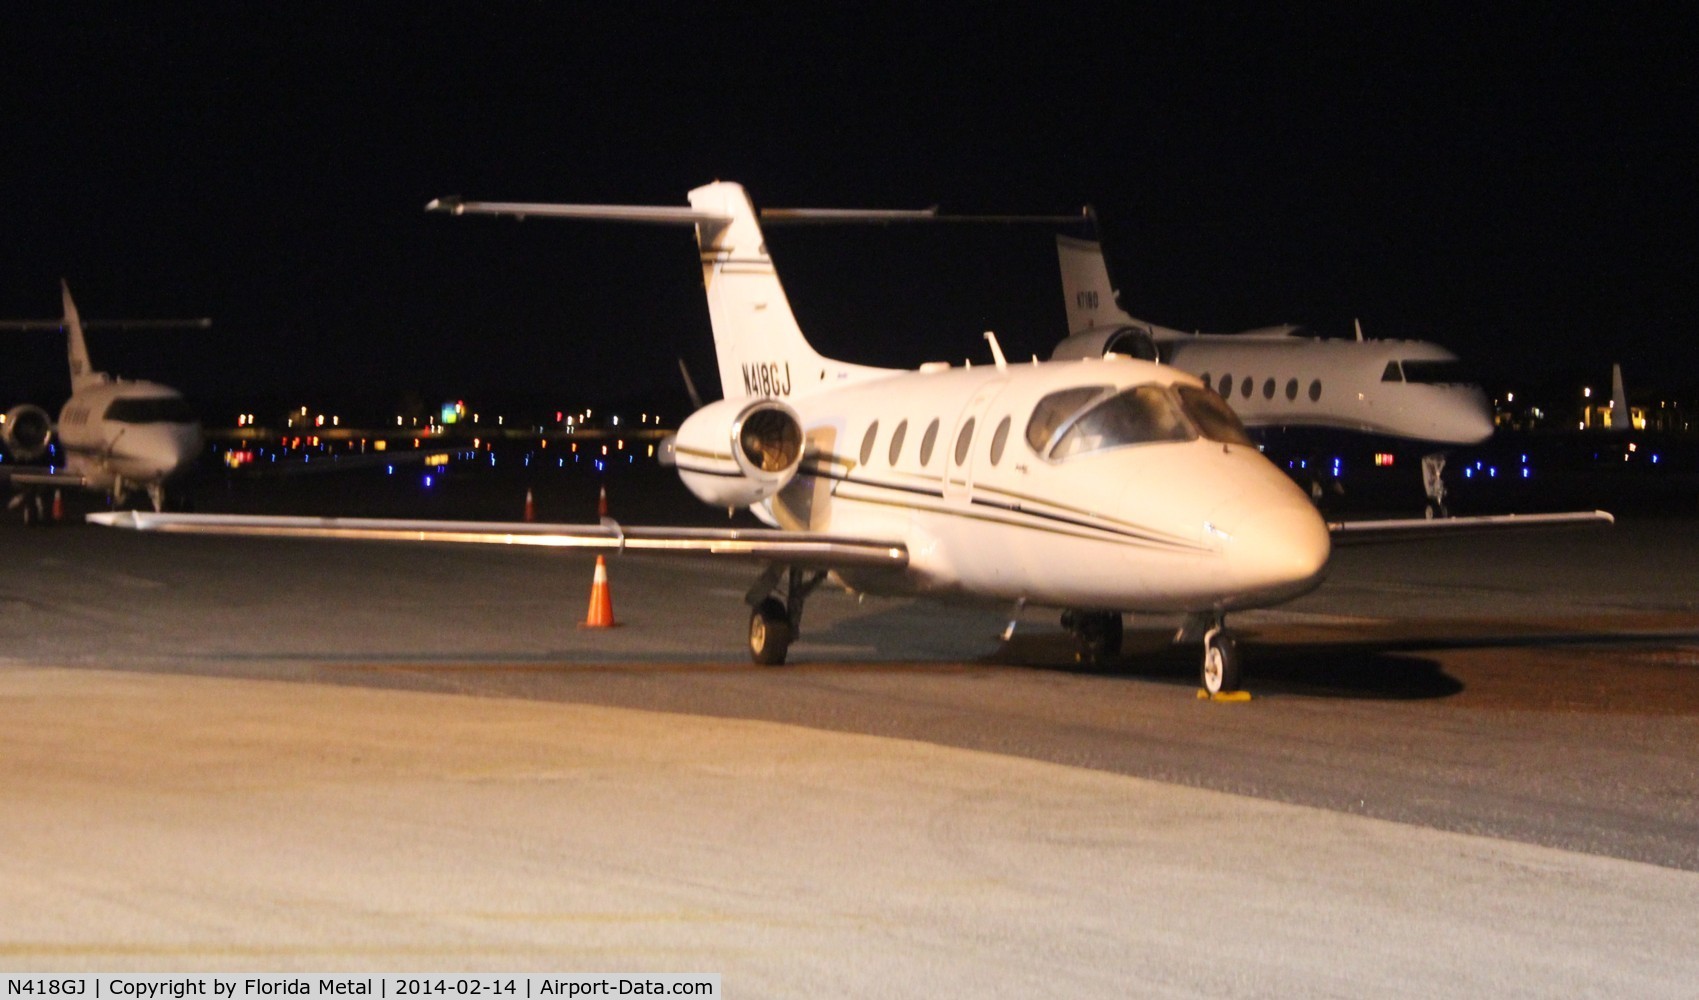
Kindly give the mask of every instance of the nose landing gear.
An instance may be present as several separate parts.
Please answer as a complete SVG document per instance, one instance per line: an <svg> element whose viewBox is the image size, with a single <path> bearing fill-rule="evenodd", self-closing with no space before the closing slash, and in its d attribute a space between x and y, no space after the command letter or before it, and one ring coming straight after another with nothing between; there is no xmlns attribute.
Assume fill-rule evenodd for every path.
<svg viewBox="0 0 1699 1000"><path fill-rule="evenodd" d="M1201 671L1201 679L1204 690L1213 695L1239 690L1242 683L1242 660L1236 639L1233 634L1225 629L1223 620L1218 619L1216 624L1205 633L1203 644L1203 659Z"/></svg>

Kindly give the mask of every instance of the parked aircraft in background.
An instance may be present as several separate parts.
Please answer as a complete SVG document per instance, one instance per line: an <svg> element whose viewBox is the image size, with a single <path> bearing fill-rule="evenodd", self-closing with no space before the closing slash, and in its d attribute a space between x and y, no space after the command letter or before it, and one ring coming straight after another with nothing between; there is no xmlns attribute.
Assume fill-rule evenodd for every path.
<svg viewBox="0 0 1699 1000"><path fill-rule="evenodd" d="M1492 410L1482 389L1467 379L1456 356L1439 345L1421 341L1361 339L1324 339L1303 335L1300 326L1286 325L1229 334L1188 333L1135 319L1121 308L1098 242L1057 236L1069 333L1051 355L1054 360L1121 354L1165 362L1194 375L1220 393L1248 428L1311 427L1370 434L1441 446L1477 444L1492 436ZM1424 457L1424 479L1432 514L1443 513L1442 451Z"/></svg>
<svg viewBox="0 0 1699 1000"><path fill-rule="evenodd" d="M13 458L26 463L46 456L55 440L64 457L63 465L0 464L0 476L17 488L10 506L20 508L27 522L38 522L46 512L46 491L64 489L104 491L114 504L122 504L138 491L146 495L156 511L165 509L167 482L187 469L199 453L202 442L202 426L179 392L156 382L121 380L91 367L85 341L84 327L67 285L61 281L63 317L60 321L2 322L0 327L11 329L63 329L67 336L71 394L55 422L40 406L21 404L6 412L0 435Z"/></svg>
<svg viewBox="0 0 1699 1000"><path fill-rule="evenodd" d="M1220 396L1177 367L1117 356L1009 365L989 334L993 364L965 367L930 362L913 371L867 367L826 358L812 349L794 318L746 194L736 183L716 182L689 192L690 208L433 201L433 211L636 221L695 226L724 398L695 411L679 428L671 452L681 480L698 498L716 507L749 507L770 529L637 528L612 523L584 525L126 513L92 516L99 523L145 530L594 548L744 558L767 566L748 593L750 654L759 663L780 664L800 630L806 598L830 574L849 588L871 594L1060 608L1085 660L1108 660L1120 652L1123 612L1179 613L1187 619L1183 634L1203 639L1202 682L1212 692L1238 686L1241 659L1225 621L1228 612L1286 602L1321 583L1335 534L1407 535L1503 525L1490 517L1328 526L1301 490L1257 450ZM1589 513L1518 518L1515 524L1599 523L1610 515Z"/></svg>

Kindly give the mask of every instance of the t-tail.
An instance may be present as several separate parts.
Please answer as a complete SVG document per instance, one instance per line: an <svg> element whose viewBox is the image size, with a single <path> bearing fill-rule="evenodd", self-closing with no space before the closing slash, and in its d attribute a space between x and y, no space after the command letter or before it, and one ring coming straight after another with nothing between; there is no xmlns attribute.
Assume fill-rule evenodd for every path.
<svg viewBox="0 0 1699 1000"><path fill-rule="evenodd" d="M1100 242L1059 235L1057 241L1068 322L1069 335L1107 328L1147 325L1127 314L1119 305L1115 289L1111 285Z"/></svg>
<svg viewBox="0 0 1699 1000"><path fill-rule="evenodd" d="M690 207L585 205L465 201L445 198L432 201L426 209L457 214L487 214L695 225L724 398L796 397L859 380L886 375L891 371L833 361L815 351L800 329L767 251L757 216L742 186L729 182L714 182L689 192Z"/></svg>

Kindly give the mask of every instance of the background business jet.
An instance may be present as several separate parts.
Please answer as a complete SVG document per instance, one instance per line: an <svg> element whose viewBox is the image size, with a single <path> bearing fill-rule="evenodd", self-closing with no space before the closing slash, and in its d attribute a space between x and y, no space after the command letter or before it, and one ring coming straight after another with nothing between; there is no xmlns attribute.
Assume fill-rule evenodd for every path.
<svg viewBox="0 0 1699 1000"><path fill-rule="evenodd" d="M1215 389L1249 428L1308 427L1375 435L1438 446L1475 445L1492 436L1493 418L1485 392L1467 379L1455 354L1436 344L1422 341L1361 339L1324 339L1303 335L1299 326L1285 325L1229 334L1188 333L1135 319L1121 308L1099 242L1066 236L1057 236L1069 334L1052 353L1053 361L1119 353L1166 362L1192 374ZM1444 452L1436 451L1424 455L1423 470L1430 515L1445 513L1443 483Z"/></svg>
<svg viewBox="0 0 1699 1000"><path fill-rule="evenodd" d="M428 207L449 213L618 220L695 226L723 396L683 421L670 452L682 481L700 500L717 507L746 507L771 528L747 530L354 519L124 513L90 517L98 523L145 530L577 547L743 558L768 564L748 593L750 654L758 663L781 664L800 629L805 599L830 574L863 593L1064 609L1084 660L1112 659L1120 651L1123 612L1181 613L1204 645L1201 678L1211 692L1238 686L1241 660L1224 620L1229 611L1286 602L1321 583L1331 550L1330 529L1302 491L1256 449L1222 398L1179 368L1121 356L1009 365L989 334L993 363L966 368L931 362L913 371L867 367L822 357L809 345L793 316L748 198L738 184L718 182L690 191L688 208L435 201ZM1397 534L1424 527L1482 525L1458 520L1394 522L1360 530ZM1608 520L1591 513L1527 519L1528 524Z"/></svg>
<svg viewBox="0 0 1699 1000"><path fill-rule="evenodd" d="M167 483L190 467L202 446L202 427L179 391L154 382L122 380L91 368L82 321L66 284L61 281L63 317L60 321L0 322L7 329L63 329L67 336L71 394L54 423L45 409L31 404L17 405L6 413L0 435L13 459L28 463L48 455L55 442L64 456L63 465L0 464L0 475L17 489L10 506L21 509L26 522L39 522L46 511L45 492L58 489L81 489L105 492L113 504L122 504L138 491L147 496L156 512L165 508Z"/></svg>

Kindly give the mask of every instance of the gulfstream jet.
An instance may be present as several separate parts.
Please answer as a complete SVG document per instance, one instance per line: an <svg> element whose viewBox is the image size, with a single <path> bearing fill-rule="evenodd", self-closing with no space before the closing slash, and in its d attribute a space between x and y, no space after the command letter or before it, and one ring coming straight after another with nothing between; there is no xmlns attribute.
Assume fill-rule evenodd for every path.
<svg viewBox="0 0 1699 1000"><path fill-rule="evenodd" d="M11 506L20 507L27 522L38 522L45 511L44 491L56 488L87 489L106 493L113 503L123 503L136 491L146 495L156 511L164 508L167 482L187 469L197 456L202 443L202 426L177 390L153 382L120 380L92 368L85 341L84 326L67 285L61 281L63 320L2 323L12 329L63 329L67 335L71 393L55 424L43 408L28 403L7 411L0 434L12 458L28 463L46 457L55 441L65 457L62 465L0 464L0 479L7 479L18 489Z"/></svg>
<svg viewBox="0 0 1699 1000"><path fill-rule="evenodd" d="M1062 609L1085 659L1108 659L1121 648L1123 612L1180 613L1203 643L1202 680L1211 692L1238 686L1241 660L1225 619L1230 612L1288 601L1321 583L1331 551L1330 527L1300 490L1249 442L1239 421L1218 395L1178 368L1121 356L1011 365L991 337L992 363L968 368L932 363L911 371L868 367L823 357L807 342L792 313L748 198L737 184L718 182L690 191L688 208L434 201L428 208L449 213L639 221L695 227L724 398L699 409L680 426L669 453L686 488L712 507L748 507L769 527L743 530L394 520L133 514L95 515L97 522L146 530L530 545L740 558L766 565L747 595L749 652L758 663L780 664L800 630L806 598L828 576L861 593ZM1357 526L1384 534L1485 525L1489 518ZM1610 515L1592 513L1523 519L1522 524L1597 522Z"/></svg>
<svg viewBox="0 0 1699 1000"><path fill-rule="evenodd" d="M1069 335L1051 354L1057 360L1122 353L1170 363L1213 387L1248 427L1316 427L1383 436L1440 446L1467 445L1486 441L1494 429L1486 393L1463 375L1458 357L1439 345L1416 340L1321 339L1302 335L1301 328L1287 325L1229 334L1186 333L1133 318L1120 307L1098 241L1057 236ZM1431 512L1443 511L1443 491L1437 476L1444 456L1435 453L1424 459Z"/></svg>

